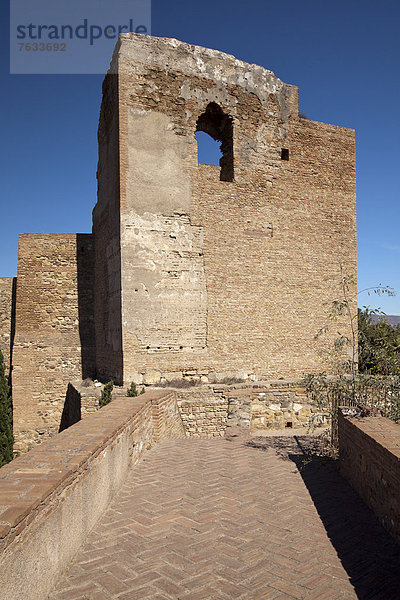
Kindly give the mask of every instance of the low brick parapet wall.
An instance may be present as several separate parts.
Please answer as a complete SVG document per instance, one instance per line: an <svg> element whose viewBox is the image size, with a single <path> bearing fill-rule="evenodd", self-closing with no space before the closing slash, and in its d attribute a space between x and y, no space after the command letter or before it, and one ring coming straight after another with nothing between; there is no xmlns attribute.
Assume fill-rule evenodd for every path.
<svg viewBox="0 0 400 600"><path fill-rule="evenodd" d="M3 597L9 600L37 600L46 598L64 567L68 565L75 553L122 484L130 467L155 443L163 437L182 437L184 433L173 390L147 392L137 398L123 398L115 401L0 469L0 587Z"/></svg>
<svg viewBox="0 0 400 600"><path fill-rule="evenodd" d="M307 396L306 389L300 380L276 380L249 384L245 383L232 385L224 384L205 385L183 390L177 389L177 400L187 437L207 437L224 436L227 429L231 427L249 428L253 435L269 430L281 430L291 428L307 428L311 423L315 426L328 425L327 415L321 412Z"/></svg>
<svg viewBox="0 0 400 600"><path fill-rule="evenodd" d="M346 478L375 513L384 525L396 538L400 540L400 425L384 417L379 416L361 417L346 417L339 409L338 422L339 460L341 474Z"/></svg>

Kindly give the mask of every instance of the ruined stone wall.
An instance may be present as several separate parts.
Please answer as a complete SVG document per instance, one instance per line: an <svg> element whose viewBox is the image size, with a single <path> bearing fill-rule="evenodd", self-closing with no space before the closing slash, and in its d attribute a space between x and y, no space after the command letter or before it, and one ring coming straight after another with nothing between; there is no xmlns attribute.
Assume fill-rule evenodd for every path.
<svg viewBox="0 0 400 600"><path fill-rule="evenodd" d="M187 387L187 382L181 382L170 388L177 403L168 406L162 414L160 422L166 427L170 423L183 423L184 434L188 437L215 437L224 436L229 429L238 427L248 429L250 434L257 435L272 430L296 429L326 426L329 422L329 414L322 411L308 398L302 381L291 380L265 381L256 384L244 383L191 385ZM99 383L77 381L69 382L61 423L62 430L87 417L98 410L102 387ZM127 388L114 386L112 393L112 401L127 397ZM180 417L177 421L175 412L179 408ZM179 385L186 385L182 389Z"/></svg>
<svg viewBox="0 0 400 600"><path fill-rule="evenodd" d="M155 383L193 373L207 381L227 375L256 379L300 376L305 372L328 368L325 353L337 335L338 323L324 339L314 340L315 333L326 324L331 302L340 296L340 264L346 276L356 274L355 160L354 131L299 118L297 88L283 83L271 72L222 53L170 40L124 33L117 46L112 67L118 74L120 199L121 223L121 296L124 381ZM225 152L225 162L233 154L233 181L222 181L219 166L197 164L196 129L212 103L216 104L233 128L232 149ZM351 291L356 310L355 283Z"/></svg>
<svg viewBox="0 0 400 600"><path fill-rule="evenodd" d="M254 387L243 387L231 390L221 390L222 397L226 397L228 405L228 412L227 427L248 427L253 435L270 430L297 429L324 426L328 425L328 414L321 411L308 397L305 389L301 381L271 381L260 384Z"/></svg>
<svg viewBox="0 0 400 600"><path fill-rule="evenodd" d="M6 375L8 373L10 364L10 358L13 323L12 321L13 307L13 298L15 291L16 278L2 278L0 280L0 349L2 352L4 359Z"/></svg>
<svg viewBox="0 0 400 600"><path fill-rule="evenodd" d="M12 376L14 420L15 451L20 452L58 431L69 380L93 375L95 361L94 350L93 297L93 244L91 235L79 234L22 234L19 241L18 280L16 307L16 327L13 356L13 372Z"/></svg>

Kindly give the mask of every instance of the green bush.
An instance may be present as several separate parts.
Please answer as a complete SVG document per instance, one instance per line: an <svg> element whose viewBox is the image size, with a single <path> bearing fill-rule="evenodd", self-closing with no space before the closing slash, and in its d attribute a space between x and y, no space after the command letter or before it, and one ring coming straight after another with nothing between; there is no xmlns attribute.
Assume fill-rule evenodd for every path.
<svg viewBox="0 0 400 600"><path fill-rule="evenodd" d="M12 419L12 402L9 388L5 374L4 360L1 350L0 353L0 467L12 460L13 456L13 444Z"/></svg>
<svg viewBox="0 0 400 600"><path fill-rule="evenodd" d="M398 423L400 422L400 376L381 376L358 373L354 378L348 375L329 377L323 373L307 375L302 382L306 389L307 397L311 400L318 412L310 419L309 426L312 428L319 423L314 422L319 413L325 414L329 418L331 425L332 442L337 446L337 416L339 407L348 407L353 409L354 414L380 414Z"/></svg>
<svg viewBox="0 0 400 600"><path fill-rule="evenodd" d="M127 396L130 397L137 397L138 395L138 391L135 383L133 382L131 382L130 386L127 390Z"/></svg>
<svg viewBox="0 0 400 600"><path fill-rule="evenodd" d="M383 376L400 376L400 325L393 327L386 321L383 314L365 307L358 310L358 368L361 373ZM374 314L381 314L381 319L377 322L373 322L372 318Z"/></svg>
<svg viewBox="0 0 400 600"><path fill-rule="evenodd" d="M113 380L112 380L105 384L100 396L99 404L100 408L110 403L112 399L112 392L114 385L114 384Z"/></svg>
<svg viewBox="0 0 400 600"><path fill-rule="evenodd" d="M137 396L145 393L145 389L143 386L140 392L138 392L136 384L133 382L132 381L128 389L127 390L127 396L130 397L137 397Z"/></svg>

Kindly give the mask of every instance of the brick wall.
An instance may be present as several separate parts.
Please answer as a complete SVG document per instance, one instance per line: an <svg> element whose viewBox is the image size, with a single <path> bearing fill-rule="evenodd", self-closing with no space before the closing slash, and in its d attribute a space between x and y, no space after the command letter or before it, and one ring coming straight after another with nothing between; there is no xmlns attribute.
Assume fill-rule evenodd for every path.
<svg viewBox="0 0 400 600"><path fill-rule="evenodd" d="M0 469L0 585L3 597L9 600L43 600L52 588L57 577L69 563L89 532L125 479L127 472L153 444L164 437L180 437L183 433L174 395L170 390L147 393L137 398L126 398L117 400Z"/></svg>
<svg viewBox="0 0 400 600"><path fill-rule="evenodd" d="M338 425L340 471L379 518L385 526L396 538L400 539L400 425L386 418L377 416L352 418L346 417L339 410Z"/></svg>
<svg viewBox="0 0 400 600"><path fill-rule="evenodd" d="M13 308L13 303L15 300L15 292L16 278L6 278L0 277L0 348L4 358L6 374L8 373L9 369L11 345L13 330L12 332L13 325L12 320Z"/></svg>
<svg viewBox="0 0 400 600"><path fill-rule="evenodd" d="M179 377L189 371L212 382L214 373L252 379L301 377L302 373L329 369L326 353L337 336L338 325L345 333L350 326L344 322L335 323L324 338L314 339L316 332L327 323L327 312L333 300L340 297L340 264L346 275L356 275L355 164L354 131L298 118L298 89L280 81L272 72L222 53L170 40L123 34L114 55L113 70L118 73L117 103L119 150L114 144L114 158L107 174L99 172L99 190L111 177L113 169L119 168L122 339L123 381L154 383ZM233 123L234 181L221 181L219 166L197 164L196 127L199 119L213 101ZM356 283L351 288L352 308L356 310ZM282 160L282 148L289 150L289 160Z"/></svg>
<svg viewBox="0 0 400 600"><path fill-rule="evenodd" d="M58 431L68 383L71 379L85 377L93 374L95 362L94 351L93 294L93 257L92 236L81 234L22 234L19 241L17 298L16 305L16 326L13 356L13 372L12 376L13 394L15 451L19 453Z"/></svg>

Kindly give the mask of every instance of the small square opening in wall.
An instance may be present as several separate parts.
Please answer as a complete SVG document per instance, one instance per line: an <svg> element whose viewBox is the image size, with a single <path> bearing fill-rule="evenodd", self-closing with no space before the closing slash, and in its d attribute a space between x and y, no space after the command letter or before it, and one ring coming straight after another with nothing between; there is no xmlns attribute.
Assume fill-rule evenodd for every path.
<svg viewBox="0 0 400 600"><path fill-rule="evenodd" d="M293 428L293 422L289 421L287 422L286 423L285 428Z"/></svg>
<svg viewBox="0 0 400 600"><path fill-rule="evenodd" d="M289 149L283 148L281 150L281 160L289 161Z"/></svg>

